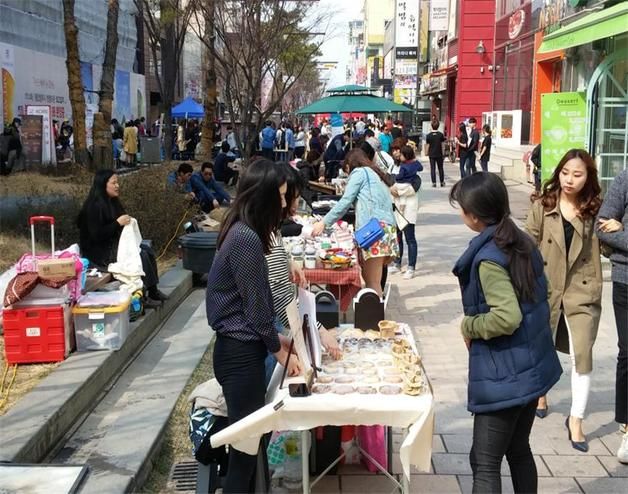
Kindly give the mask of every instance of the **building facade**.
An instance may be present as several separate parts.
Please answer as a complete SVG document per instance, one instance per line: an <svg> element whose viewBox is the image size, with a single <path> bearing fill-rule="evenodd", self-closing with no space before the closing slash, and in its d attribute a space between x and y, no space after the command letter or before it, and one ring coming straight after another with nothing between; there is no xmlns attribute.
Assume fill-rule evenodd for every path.
<svg viewBox="0 0 628 494"><path fill-rule="evenodd" d="M17 116L25 114L28 106L48 106L53 120L72 119L65 62L66 58L62 3L43 0L26 0L21 2L0 2L0 66L3 82L0 86L0 120L6 122ZM144 73L139 54L142 50L138 37L135 6L133 0L121 0L118 26L119 42L116 65L113 115L121 121L146 116L146 97ZM82 78L86 99L89 129L91 125L89 119L97 107L103 58L106 33L107 3L87 0L76 0L75 12L79 31L79 44Z"/></svg>

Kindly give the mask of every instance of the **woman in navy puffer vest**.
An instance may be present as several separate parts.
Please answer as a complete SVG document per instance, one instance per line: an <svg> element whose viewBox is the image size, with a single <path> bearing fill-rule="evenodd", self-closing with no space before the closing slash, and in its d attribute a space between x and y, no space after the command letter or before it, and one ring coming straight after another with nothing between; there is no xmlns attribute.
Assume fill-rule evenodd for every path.
<svg viewBox="0 0 628 494"><path fill-rule="evenodd" d="M473 440L470 459L474 480L473 493L501 492L500 465L505 454L509 464L515 493L537 491L537 471L529 444L529 436L534 419L538 397L544 395L559 379L562 370L554 349L551 331L547 287L541 255L529 236L518 228L510 218L507 188L497 175L484 172L471 175L456 183L450 192L450 202L460 205L462 219L469 228L479 233L470 243L468 248L456 263L453 272L459 278L465 315L461 330L469 349L468 410L475 414Z"/></svg>

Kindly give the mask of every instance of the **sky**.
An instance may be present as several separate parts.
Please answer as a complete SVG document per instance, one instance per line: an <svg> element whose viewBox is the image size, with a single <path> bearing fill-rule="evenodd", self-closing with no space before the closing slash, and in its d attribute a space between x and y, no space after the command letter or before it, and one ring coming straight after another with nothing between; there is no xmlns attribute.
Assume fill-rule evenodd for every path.
<svg viewBox="0 0 628 494"><path fill-rule="evenodd" d="M346 68L349 57L348 34L348 25L349 21L361 18L361 12L363 4L363 0L320 0L319 4L319 8L325 11L334 11L332 23L330 27L334 35L325 40L321 48L323 54L320 58L321 61L338 61L337 69L333 72L327 86L329 88L346 84Z"/></svg>

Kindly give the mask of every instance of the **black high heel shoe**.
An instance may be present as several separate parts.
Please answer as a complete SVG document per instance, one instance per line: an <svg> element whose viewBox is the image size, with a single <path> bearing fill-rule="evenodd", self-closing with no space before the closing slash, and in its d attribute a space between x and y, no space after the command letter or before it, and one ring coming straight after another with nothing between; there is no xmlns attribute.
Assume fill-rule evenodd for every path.
<svg viewBox="0 0 628 494"><path fill-rule="evenodd" d="M565 423L565 425L568 431L568 438L573 448L581 452L588 452L589 448L588 443L586 440L581 442L573 441L569 425L569 417L567 417Z"/></svg>

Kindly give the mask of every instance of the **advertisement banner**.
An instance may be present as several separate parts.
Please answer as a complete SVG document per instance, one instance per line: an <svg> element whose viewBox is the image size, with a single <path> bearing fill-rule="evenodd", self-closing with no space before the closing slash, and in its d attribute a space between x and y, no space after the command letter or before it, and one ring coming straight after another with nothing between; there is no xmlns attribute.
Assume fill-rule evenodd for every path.
<svg viewBox="0 0 628 494"><path fill-rule="evenodd" d="M56 159L55 146L52 127L52 114L51 107L47 105L27 105L26 110L26 115L41 116L42 118L42 140L41 163L46 164L56 164Z"/></svg>
<svg viewBox="0 0 628 494"><path fill-rule="evenodd" d="M448 30L448 39L451 40L457 37L457 8L458 0L449 0L449 8L448 15L449 13Z"/></svg>
<svg viewBox="0 0 628 494"><path fill-rule="evenodd" d="M449 20L449 0L431 0L430 4L429 21L429 31L447 31Z"/></svg>
<svg viewBox="0 0 628 494"><path fill-rule="evenodd" d="M395 46L404 48L417 47L418 45L419 11L419 0L396 0L395 17Z"/></svg>
<svg viewBox="0 0 628 494"><path fill-rule="evenodd" d="M10 123L17 114L14 112L15 108L15 83L14 60L14 52L12 46L0 43L0 120L0 124L6 123Z"/></svg>
<svg viewBox="0 0 628 494"><path fill-rule="evenodd" d="M411 106L414 106L415 100L415 88L404 88L394 87L394 102L398 104L403 104Z"/></svg>
<svg viewBox="0 0 628 494"><path fill-rule="evenodd" d="M541 140L542 148L542 180L547 180L552 174L558 163L568 150L575 148L586 148L586 119L587 115L586 92L566 92L564 93L547 93L541 95L542 127L542 136Z"/></svg>

